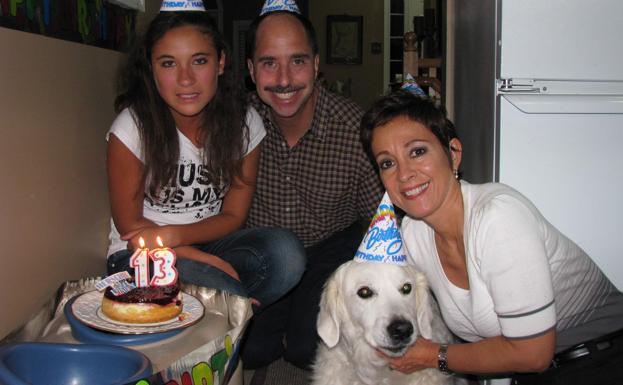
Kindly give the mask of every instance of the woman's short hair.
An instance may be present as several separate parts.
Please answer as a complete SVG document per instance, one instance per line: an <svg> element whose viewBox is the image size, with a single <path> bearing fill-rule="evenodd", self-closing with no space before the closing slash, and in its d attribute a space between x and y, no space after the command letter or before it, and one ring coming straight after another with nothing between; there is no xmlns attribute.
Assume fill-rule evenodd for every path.
<svg viewBox="0 0 623 385"><path fill-rule="evenodd" d="M376 100L365 113L362 118L361 125L361 139L364 147L371 159L374 159L371 149L371 145L372 135L375 128L382 126L399 117L404 117L421 124L427 128L433 133L447 153L450 158L450 141L455 138L458 138L455 128L451 121L447 118L445 109L436 105L434 101L429 98L415 95L405 90L398 90Z"/></svg>

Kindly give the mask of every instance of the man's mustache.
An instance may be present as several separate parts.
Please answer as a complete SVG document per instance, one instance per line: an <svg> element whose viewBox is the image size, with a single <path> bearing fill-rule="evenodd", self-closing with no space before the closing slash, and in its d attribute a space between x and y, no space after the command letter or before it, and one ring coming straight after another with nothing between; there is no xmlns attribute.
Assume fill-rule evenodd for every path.
<svg viewBox="0 0 623 385"><path fill-rule="evenodd" d="M297 86L293 85L289 85L285 86L266 86L264 89L267 91L277 93L289 93L298 91L305 88L305 87L301 85Z"/></svg>

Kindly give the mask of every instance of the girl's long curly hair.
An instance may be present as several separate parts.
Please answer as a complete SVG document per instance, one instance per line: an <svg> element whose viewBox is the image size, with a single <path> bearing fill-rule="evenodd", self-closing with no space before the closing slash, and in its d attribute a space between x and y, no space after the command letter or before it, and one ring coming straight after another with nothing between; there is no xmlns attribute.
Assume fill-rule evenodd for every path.
<svg viewBox="0 0 623 385"><path fill-rule="evenodd" d="M180 153L178 135L175 122L168 106L158 92L152 72L151 57L154 45L169 31L177 27L190 26L211 38L220 59L225 54L225 66L223 74L219 75L216 94L202 112L202 123L198 139L203 147L203 163L211 180L217 185L222 184L226 187L235 176L239 176L241 171L241 162L249 135L246 123L246 115L248 103L237 76L231 65L229 50L225 41L211 17L205 12L160 12L151 22L145 35L137 41L119 75L118 84L118 95L115 101L115 108L117 112L129 107L139 130L145 163L143 175L148 182L149 195L155 196L166 186L177 186L176 176Z"/></svg>

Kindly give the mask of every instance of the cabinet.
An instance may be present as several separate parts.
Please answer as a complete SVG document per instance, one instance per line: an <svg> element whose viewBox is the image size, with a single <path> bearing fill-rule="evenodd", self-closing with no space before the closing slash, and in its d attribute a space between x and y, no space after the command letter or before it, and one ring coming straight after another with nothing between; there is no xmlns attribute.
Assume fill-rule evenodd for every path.
<svg viewBox="0 0 623 385"><path fill-rule="evenodd" d="M390 83L398 82L402 82L403 62L404 39L404 35L407 30L405 27L405 0L389 0L389 39L388 43L389 49L389 69L388 78Z"/></svg>
<svg viewBox="0 0 623 385"><path fill-rule="evenodd" d="M418 84L433 96L439 98L442 90L442 61L443 53L441 47L441 37L443 29L442 0L385 0L386 22L386 48L385 53L386 61L384 78L386 91L401 87L405 71L410 73L418 78ZM416 31L418 51L416 60L413 60L413 52L405 61L405 33ZM411 69L406 71L405 66Z"/></svg>

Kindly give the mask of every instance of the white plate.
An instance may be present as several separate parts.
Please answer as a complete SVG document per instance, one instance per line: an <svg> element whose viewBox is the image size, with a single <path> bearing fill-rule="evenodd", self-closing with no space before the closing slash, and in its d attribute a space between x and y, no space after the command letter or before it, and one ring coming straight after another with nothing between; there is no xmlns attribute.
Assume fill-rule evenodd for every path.
<svg viewBox="0 0 623 385"><path fill-rule="evenodd" d="M171 320L157 323L143 324L131 324L117 321L109 318L104 315L101 310L101 305L103 292L91 291L78 296L72 305L72 311L75 317L83 323L93 328L110 332L121 334L144 334L164 332L187 327L199 321L203 316L204 312L204 308L201 302L193 296L186 293L182 292L182 298L183 306L182 313L177 317Z"/></svg>

